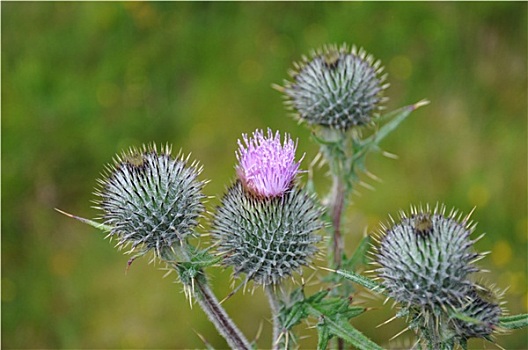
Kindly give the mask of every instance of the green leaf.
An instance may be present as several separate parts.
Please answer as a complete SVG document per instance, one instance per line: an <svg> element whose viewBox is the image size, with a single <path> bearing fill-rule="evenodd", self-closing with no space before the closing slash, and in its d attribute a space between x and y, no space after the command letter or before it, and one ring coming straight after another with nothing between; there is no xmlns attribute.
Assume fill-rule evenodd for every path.
<svg viewBox="0 0 528 350"><path fill-rule="evenodd" d="M412 105L406 106L388 114L381 118L386 119L390 118L390 121L385 124L374 134L369 138L376 145L399 126L412 112L421 107L430 103L426 100L422 100Z"/></svg>
<svg viewBox="0 0 528 350"><path fill-rule="evenodd" d="M460 320L468 323L477 324L481 324L484 322L474 317L471 317L463 313L453 312L451 314L450 312L450 317L459 319Z"/></svg>
<svg viewBox="0 0 528 350"><path fill-rule="evenodd" d="M330 290L326 289L318 292L305 299L301 287L290 293L290 300L294 302L289 306L282 305L280 311L281 326L285 329L289 330L294 326L298 324L310 315L317 318L321 316L330 317L340 316L348 320L365 312L364 307L350 305L350 301L348 298L334 297L328 298Z"/></svg>
<svg viewBox="0 0 528 350"><path fill-rule="evenodd" d="M362 333L352 326L346 318L339 315L333 318L331 317L323 317L322 321L328 328L328 332L344 340L350 344L360 349L365 350L382 350L382 348L367 337Z"/></svg>
<svg viewBox="0 0 528 350"><path fill-rule="evenodd" d="M300 323L304 319L309 316L306 310L307 305L311 302L317 302L324 298L329 292L325 290L316 293L307 299L305 297L303 288L297 288L291 293L290 293L288 305L281 301L280 313L279 316L281 327L287 330L289 330L294 326Z"/></svg>
<svg viewBox="0 0 528 350"><path fill-rule="evenodd" d="M96 228L103 231L107 232L111 232L112 228L112 227L95 221L80 217L74 215L63 211L59 209L55 208L56 211L66 216L77 220Z"/></svg>
<svg viewBox="0 0 528 350"><path fill-rule="evenodd" d="M528 314L517 314L519 315L515 315L503 317L500 318L500 322L499 324L502 328L511 330L516 329L522 328L528 326Z"/></svg>
<svg viewBox="0 0 528 350"><path fill-rule="evenodd" d="M362 285L362 286L375 292L381 293L383 291L383 287L381 285L370 279L354 272L341 270L336 270L335 272L340 275L358 284Z"/></svg>
<svg viewBox="0 0 528 350"><path fill-rule="evenodd" d="M333 337L329 330L327 325L323 322L319 322L317 325L318 335L318 340L317 349L320 350L325 350L327 349L329 340Z"/></svg>
<svg viewBox="0 0 528 350"><path fill-rule="evenodd" d="M365 311L365 307L353 306L350 305L349 300L341 298L335 297L337 298L329 298L321 301L317 303L312 303L309 305L322 314L326 316L341 315L348 319L355 317L361 314Z"/></svg>
<svg viewBox="0 0 528 350"><path fill-rule="evenodd" d="M383 125L372 135L364 140L358 140L354 146L354 155L351 163L353 167L357 167L361 170L365 170L365 166L364 163L366 155L371 151L376 150L380 150L379 146L380 142L399 126L412 112L421 107L426 105L430 102L426 100L422 100L412 105L406 106L390 113L380 118L383 120L391 119Z"/></svg>
<svg viewBox="0 0 528 350"><path fill-rule="evenodd" d="M308 315L306 311L306 304L303 302L299 302L294 304L290 307L281 311L280 320L281 318L281 327L287 330L289 330L294 326L300 323L303 319L307 317Z"/></svg>

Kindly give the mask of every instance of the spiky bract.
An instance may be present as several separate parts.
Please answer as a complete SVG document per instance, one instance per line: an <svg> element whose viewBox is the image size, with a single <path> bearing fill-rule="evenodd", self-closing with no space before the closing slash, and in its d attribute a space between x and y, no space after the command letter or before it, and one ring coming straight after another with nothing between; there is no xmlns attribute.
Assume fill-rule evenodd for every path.
<svg viewBox="0 0 528 350"><path fill-rule="evenodd" d="M202 189L205 183L197 179L202 169L195 163L188 165L188 159L180 155L176 159L171 156L170 146L161 147L160 153L153 144L137 149L133 148L116 158L113 166L108 166L106 176L100 180L100 189L95 193L100 197L98 205L103 211L104 223L112 228L110 235L117 238L119 247L132 246L130 251L142 255L153 249L156 256L160 257L165 249L170 249L193 233L204 210Z"/></svg>
<svg viewBox="0 0 528 350"><path fill-rule="evenodd" d="M384 83L386 76L382 74L383 68L380 63L362 49L350 48L344 44L340 47L330 45L313 52L310 59L303 57L303 62L295 64L295 70L290 72L293 82L285 81L285 87L278 89L284 92L287 98L287 105L297 111L299 120L309 123L344 130L348 129L354 126L369 124L385 100L382 93L388 85Z"/></svg>
<svg viewBox="0 0 528 350"><path fill-rule="evenodd" d="M323 225L320 219L322 212L314 197L295 186L287 191L281 196L268 198L258 197L245 190L238 180L233 186L229 188L216 212L213 222L212 235L218 242L218 252L223 258L223 264L234 267L234 276L242 273L246 274L246 281L252 280L256 283L266 285L278 283L283 277L290 276L304 265L308 265L317 250L316 245L320 238L314 232L320 229Z"/></svg>
<svg viewBox="0 0 528 350"><path fill-rule="evenodd" d="M474 337L483 338L487 338L496 330L499 323L499 319L502 314L502 310L498 302L500 295L486 287L475 284L466 297L465 302L458 311L462 318L453 318L452 323L457 335L463 338L469 338Z"/></svg>

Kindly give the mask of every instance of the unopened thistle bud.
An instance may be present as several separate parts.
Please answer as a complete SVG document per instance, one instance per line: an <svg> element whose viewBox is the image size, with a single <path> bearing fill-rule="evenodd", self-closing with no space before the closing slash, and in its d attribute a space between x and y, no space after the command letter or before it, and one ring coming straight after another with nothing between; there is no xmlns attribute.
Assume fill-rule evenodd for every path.
<svg viewBox="0 0 528 350"><path fill-rule="evenodd" d="M299 165L294 159L295 147L289 136L285 135L285 143L281 145L279 133L273 135L270 130L265 138L261 131L256 131L251 139L244 137L246 147L241 142L237 155L239 162L237 168L238 180L229 188L215 214L212 226L212 234L218 243L218 251L225 265L234 267L234 276L244 272L247 281L252 280L256 283L266 285L278 283L283 277L290 276L304 265L308 265L316 252L316 244L320 239L314 233L322 227L321 219L322 210L314 197L298 187L294 182Z"/></svg>
<svg viewBox="0 0 528 350"><path fill-rule="evenodd" d="M471 240L470 236L476 226L469 221L469 216L463 217L455 211L446 216L444 206L438 206L433 210L412 207L410 215L402 212L399 223L392 222L390 227L384 227L380 233L379 244L375 253L376 263L380 266L375 270L387 294L399 303L411 320L411 328L418 330L423 340L434 348L446 342L462 342L472 337L488 337L498 323L501 309L498 303L485 296L491 293L488 289L479 286L470 280L470 275L480 270L474 265L483 255L473 252L473 245L476 240Z"/></svg>
<svg viewBox="0 0 528 350"><path fill-rule="evenodd" d="M499 319L503 312L499 301L502 296L500 293L489 288L478 284L474 284L472 289L468 294L465 301L458 311L460 318L453 318L451 322L458 336L464 339L473 337L482 338L488 338L498 329Z"/></svg>
<svg viewBox="0 0 528 350"><path fill-rule="evenodd" d="M425 310L434 311L451 306L459 305L471 288L471 283L468 279L469 274L479 271L473 262L480 257L472 249L473 242L469 237L474 228L466 219L460 220L455 211L446 216L444 206L437 206L433 211L411 208L411 215L402 212L400 222L382 230L380 239L380 243L376 253L376 261L380 267L376 270L388 294L396 300L405 306L417 306Z"/></svg>
<svg viewBox="0 0 528 350"><path fill-rule="evenodd" d="M380 63L362 49L358 50L354 47L330 45L313 52L310 59L303 57L303 61L295 64L295 70L290 72L293 82L285 81L285 86L277 88L287 96L286 104L298 113L297 118L311 125L320 125L341 130L346 130L352 127L371 123L385 100L382 93L388 86L385 82L386 76L382 74L383 68Z"/></svg>
<svg viewBox="0 0 528 350"><path fill-rule="evenodd" d="M188 165L188 159L181 156L173 159L170 146L162 147L159 153L154 145L137 149L131 149L115 159L115 165L107 167L107 175L100 181L100 189L95 193L100 197L98 204L103 213L104 223L112 228L109 236L117 238L117 247L131 246L131 251L140 256L152 250L157 257L163 257L163 252L184 240L193 233L204 210L202 189L205 183L197 179L202 169L195 163Z"/></svg>

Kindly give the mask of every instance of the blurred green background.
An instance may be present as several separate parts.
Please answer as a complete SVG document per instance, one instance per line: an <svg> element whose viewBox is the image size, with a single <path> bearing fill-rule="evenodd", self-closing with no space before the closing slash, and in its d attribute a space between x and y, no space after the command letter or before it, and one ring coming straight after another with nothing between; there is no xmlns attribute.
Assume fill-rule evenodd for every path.
<svg viewBox="0 0 528 350"><path fill-rule="evenodd" d="M99 213L91 207L92 191L105 164L125 148L151 142L173 144L175 151L181 148L204 165L203 179L211 179L205 190L208 195L220 196L234 175L236 141L242 133L268 127L288 132L299 139L298 154L305 153L304 169L317 152L307 130L289 118L279 93L270 87L272 83L282 84L293 61L325 43L347 43L362 46L385 64L391 86L387 91L389 110L427 98L432 104L414 113L383 144L385 149L400 156L396 161L375 154L368 159L369 169L384 180L371 191L360 188L347 214L347 250L352 252L361 234L411 204L443 202L466 213L476 206L477 235L487 233L476 245L478 250L492 252L480 265L492 271L484 277L507 291L507 307L511 313L527 312L527 3L124 3L3 3L2 15L2 348L203 348L199 333L218 349L226 346L197 305L192 310L172 277L162 279L164 272L141 258L125 275L126 259L100 232L55 212L55 207L86 217L96 217ZM259 348L269 348L270 329L268 308L261 288L252 293L239 293L224 305L249 338L253 338L262 324ZM396 313L380 300L363 293L354 298L376 309L354 320L355 326L382 345L405 326L398 320L378 330L373 327ZM528 349L527 330L520 330L497 339L505 349ZM211 268L213 286L221 298L229 292L230 272ZM316 340L314 329L306 331L300 347L314 348ZM409 346L411 335L405 332L391 346ZM471 341L470 348L496 348L481 341ZM327 190L328 183L322 175L317 181L321 191ZM213 207L219 199L210 199L208 206Z"/></svg>

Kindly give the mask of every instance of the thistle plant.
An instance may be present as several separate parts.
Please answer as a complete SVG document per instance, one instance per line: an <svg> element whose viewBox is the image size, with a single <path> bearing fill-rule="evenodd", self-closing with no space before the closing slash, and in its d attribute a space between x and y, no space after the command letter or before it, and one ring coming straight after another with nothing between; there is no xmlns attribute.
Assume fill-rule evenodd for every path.
<svg viewBox="0 0 528 350"><path fill-rule="evenodd" d="M113 164L107 167L96 191L97 207L102 213L96 221L61 212L104 231L132 256L128 266L137 258L150 254L153 262L161 262L168 271L175 271L189 301L199 305L232 349L253 349L257 344L248 340L225 310L210 286L208 270L218 267L231 269L233 276L242 280L223 300L228 299L242 287L252 284L255 290L264 289L269 301L274 335L268 348L287 349L298 347L296 325L306 322L317 330L317 349L343 349L350 345L359 349L383 349L350 324L350 320L367 312L369 308L351 303L359 285L392 301L400 308L395 317L403 317L417 336L416 348L439 349L467 348L468 338L481 338L494 342L494 335L528 325L528 315L507 316L501 301L502 293L475 278L480 270L477 263L485 254L475 252L474 244L480 238L471 238L476 225L453 209L448 215L444 205L411 207L410 213L401 212L399 220L392 220L375 234L365 236L351 253L346 250L344 237L358 230L342 224L352 193L365 184L362 179L363 175L376 179L366 168L366 155L374 153L386 154L379 144L414 111L428 103L424 100L381 115L388 86L381 62L365 51L345 45L326 45L295 64L283 86L274 85L285 97L287 106L301 124L309 129L320 150L307 172L301 169L302 157L296 158L297 142L285 133L257 130L250 135L243 134L233 159L235 178L212 210L206 205L203 189L208 181L200 179L202 167L181 154L173 158L170 146L133 148L116 157ZM321 191L313 182L314 165L318 160L327 165L330 189ZM315 268L320 290L311 294L304 289L304 278L296 278L307 267ZM372 278L359 274L369 263L375 265ZM328 245L326 263L317 257L325 253L320 248L325 241ZM210 242L201 241L205 228L210 226ZM322 277L321 270L332 272ZM201 225L205 219L211 225Z"/></svg>

